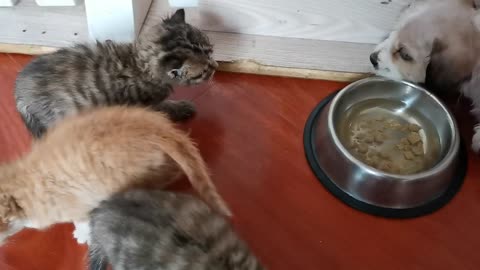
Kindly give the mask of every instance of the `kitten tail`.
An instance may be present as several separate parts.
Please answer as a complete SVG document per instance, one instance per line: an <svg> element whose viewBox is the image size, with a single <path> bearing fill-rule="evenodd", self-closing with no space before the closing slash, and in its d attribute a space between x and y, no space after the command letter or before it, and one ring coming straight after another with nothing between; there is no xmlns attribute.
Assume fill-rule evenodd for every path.
<svg viewBox="0 0 480 270"><path fill-rule="evenodd" d="M170 130L170 132L174 132L175 134L172 133L165 142L157 145L175 161L188 177L193 187L205 201L209 205L222 214L231 218L232 214L227 205L220 195L218 193L215 186L212 181L206 165L197 148L190 138L184 134Z"/></svg>
<svg viewBox="0 0 480 270"><path fill-rule="evenodd" d="M34 139L38 139L42 137L46 132L47 128L35 114L32 114L28 112L26 108L21 108L22 104L17 102L17 109L20 113L21 118Z"/></svg>
<svg viewBox="0 0 480 270"><path fill-rule="evenodd" d="M108 262L107 259L99 249L99 247L94 247L96 246L92 243L93 244L89 246L88 251L88 269L91 270L106 270L108 266Z"/></svg>

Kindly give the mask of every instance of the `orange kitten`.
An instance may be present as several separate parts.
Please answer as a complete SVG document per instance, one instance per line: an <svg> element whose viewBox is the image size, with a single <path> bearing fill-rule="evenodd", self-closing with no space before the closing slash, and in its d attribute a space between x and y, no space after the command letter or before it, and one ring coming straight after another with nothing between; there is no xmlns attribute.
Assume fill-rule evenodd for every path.
<svg viewBox="0 0 480 270"><path fill-rule="evenodd" d="M229 209L217 192L208 174L206 166L193 142L184 132L178 129L163 114L142 108L124 107L107 107L89 111L67 118L51 128L43 138L35 142L30 153L13 163L0 166L0 243L9 236L26 227L41 229L56 223L75 222L76 228L74 234L80 244L88 241L88 213L103 200L118 192L134 186L154 186L160 189L171 182L180 172L179 168L186 174L201 197L223 214L230 215Z"/></svg>

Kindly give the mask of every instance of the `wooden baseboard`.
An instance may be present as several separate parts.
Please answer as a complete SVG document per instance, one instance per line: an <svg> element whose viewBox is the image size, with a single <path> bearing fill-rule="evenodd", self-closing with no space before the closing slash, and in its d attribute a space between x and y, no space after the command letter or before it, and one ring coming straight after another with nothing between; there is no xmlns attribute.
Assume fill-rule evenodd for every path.
<svg viewBox="0 0 480 270"><path fill-rule="evenodd" d="M349 82L367 77L370 74L364 73L340 72L310 69L294 68L281 67L265 65L256 62L252 60L236 60L238 61L226 62L220 62L219 70L223 71L274 76L290 77L310 79L316 79L336 81ZM12 44L0 43L0 52L5 53L11 53L31 55L38 55L53 52L59 48L53 47L34 45Z"/></svg>
<svg viewBox="0 0 480 270"><path fill-rule="evenodd" d="M3 53L11 53L20 54L33 55L37 55L54 52L55 51L59 49L56 47L45 46L37 45L33 45L27 44L29 45L21 44L0 43L0 52Z"/></svg>
<svg viewBox="0 0 480 270"><path fill-rule="evenodd" d="M311 69L293 68L271 66L263 65L251 60L238 60L240 61L228 62L220 62L219 69L223 71L244 73L265 75L311 79L329 80L333 81L350 82L355 81L370 76L370 74L364 73L341 72L320 70Z"/></svg>

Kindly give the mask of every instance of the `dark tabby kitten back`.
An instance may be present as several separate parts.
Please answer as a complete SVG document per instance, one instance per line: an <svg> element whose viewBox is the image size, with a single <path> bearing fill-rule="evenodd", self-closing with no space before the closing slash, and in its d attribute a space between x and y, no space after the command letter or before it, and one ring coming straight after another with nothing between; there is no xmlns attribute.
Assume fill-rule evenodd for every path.
<svg viewBox="0 0 480 270"><path fill-rule="evenodd" d="M188 120L195 112L193 105L187 101L179 101L165 100L173 90L172 86L197 84L209 80L212 76L218 64L211 58L212 47L206 35L194 27L186 23L184 10L180 9L161 23L142 34L134 44L116 44L111 42L77 45L71 48L65 48L53 53L37 57L17 76L15 93L17 108L30 132L38 139L53 124L67 115L74 114L83 109L96 106L115 105L127 105L150 106L156 110L165 112L175 121Z"/></svg>
<svg viewBox="0 0 480 270"><path fill-rule="evenodd" d="M114 270L155 270L159 269L178 270L260 270L264 269L243 241L239 239L229 223L221 216L212 211L206 204L190 195L161 191L132 190L114 196L108 200L101 203L99 207L92 211L90 215L91 238L92 242L89 246L90 270L106 269L109 262Z"/></svg>

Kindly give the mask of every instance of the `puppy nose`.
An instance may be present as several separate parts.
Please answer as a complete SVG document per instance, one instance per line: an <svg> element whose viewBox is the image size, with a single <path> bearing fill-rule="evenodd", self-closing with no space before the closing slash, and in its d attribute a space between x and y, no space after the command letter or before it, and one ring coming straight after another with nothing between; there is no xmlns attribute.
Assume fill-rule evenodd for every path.
<svg viewBox="0 0 480 270"><path fill-rule="evenodd" d="M374 53L370 54L370 61L375 68L379 67L378 66L378 56L379 52L372 52Z"/></svg>

